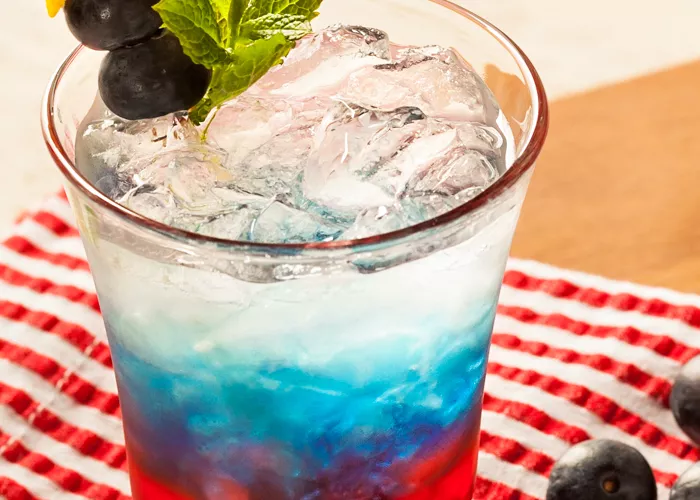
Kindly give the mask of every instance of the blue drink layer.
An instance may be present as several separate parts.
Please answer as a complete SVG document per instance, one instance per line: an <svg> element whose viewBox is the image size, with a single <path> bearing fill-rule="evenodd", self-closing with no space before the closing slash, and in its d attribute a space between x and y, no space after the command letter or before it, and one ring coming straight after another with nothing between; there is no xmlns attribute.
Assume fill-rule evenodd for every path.
<svg viewBox="0 0 700 500"><path fill-rule="evenodd" d="M256 356L254 362L242 350L209 348L205 353L193 349L173 360L170 370L149 361L147 352L133 352L121 340L125 333L107 322L119 384L130 451L153 476L164 477L196 498L216 498L228 480L250 489L264 484L270 498L316 499L327 482L342 490L360 490L369 498L378 493L394 496L409 494L417 485L407 484L405 479L416 465L448 447L477 425L494 311L492 307L464 330L436 331L426 324L424 337L418 345L401 335L385 336L373 344L339 349L324 363L303 363L303 352L293 352L293 342L285 345L288 357ZM122 322L119 329L129 328Z"/></svg>

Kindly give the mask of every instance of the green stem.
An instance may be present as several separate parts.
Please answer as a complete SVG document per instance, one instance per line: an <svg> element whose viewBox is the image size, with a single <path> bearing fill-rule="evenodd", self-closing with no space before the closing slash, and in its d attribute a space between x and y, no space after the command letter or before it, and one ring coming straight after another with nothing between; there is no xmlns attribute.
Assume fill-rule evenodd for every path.
<svg viewBox="0 0 700 500"><path fill-rule="evenodd" d="M205 127L203 131L201 136L202 142L206 141L209 130L212 124L216 118L221 107L219 105L214 111L211 117Z"/></svg>

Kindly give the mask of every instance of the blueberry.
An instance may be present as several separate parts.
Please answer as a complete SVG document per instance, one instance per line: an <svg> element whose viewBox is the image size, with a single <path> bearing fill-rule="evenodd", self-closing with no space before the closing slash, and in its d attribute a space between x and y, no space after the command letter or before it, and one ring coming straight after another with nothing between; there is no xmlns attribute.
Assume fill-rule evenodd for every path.
<svg viewBox="0 0 700 500"><path fill-rule="evenodd" d="M697 463L680 476L680 477L674 485L671 491L670 500L696 500L700 499L700 463Z"/></svg>
<svg viewBox="0 0 700 500"><path fill-rule="evenodd" d="M159 117L173 112L186 110L198 103L207 91L211 78L211 71L202 66L196 64L184 53L177 37L168 32L136 46L118 49L109 53L105 58L100 69L99 86L101 97L108 108L122 118L133 120Z"/></svg>
<svg viewBox="0 0 700 500"><path fill-rule="evenodd" d="M685 365L675 383L672 390L670 400L672 412L678 424L689 437L698 444L700 444L700 356L694 358Z"/></svg>
<svg viewBox="0 0 700 500"><path fill-rule="evenodd" d="M593 440L578 444L569 450L557 463L552 470L546 500L657 500L657 489L652 470L642 454L633 448L620 442L608 440Z"/></svg>
<svg viewBox="0 0 700 500"><path fill-rule="evenodd" d="M159 0L66 0L64 9L68 26L76 38L85 45L96 50L111 50L143 41L156 34L162 26L162 21L159 14L152 8Z"/></svg>

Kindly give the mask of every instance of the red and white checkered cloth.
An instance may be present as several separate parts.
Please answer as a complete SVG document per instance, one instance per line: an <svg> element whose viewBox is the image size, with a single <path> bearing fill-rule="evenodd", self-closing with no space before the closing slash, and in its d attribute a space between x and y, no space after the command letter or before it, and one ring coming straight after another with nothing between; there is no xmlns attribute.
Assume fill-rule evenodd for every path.
<svg viewBox="0 0 700 500"><path fill-rule="evenodd" d="M525 261L511 260L505 280L488 371L476 499L544 499L548 475L556 459L573 444L591 438L612 438L631 444L644 453L656 473L662 499L668 498L669 489L679 474L700 458L700 453L677 427L667 405L672 383L682 364L700 353L700 297L623 283ZM9 500L128 500L129 488L120 415L113 372L93 284L66 198L57 196L24 217L0 246L0 496Z"/></svg>

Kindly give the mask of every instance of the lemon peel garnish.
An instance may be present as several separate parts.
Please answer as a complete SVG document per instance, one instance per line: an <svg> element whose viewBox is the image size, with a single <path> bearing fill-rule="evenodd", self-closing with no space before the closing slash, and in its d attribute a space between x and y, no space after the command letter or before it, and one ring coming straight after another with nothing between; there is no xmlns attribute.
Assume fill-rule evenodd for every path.
<svg viewBox="0 0 700 500"><path fill-rule="evenodd" d="M48 13L50 17L54 18L63 7L65 3L65 0L46 0L46 6Z"/></svg>

